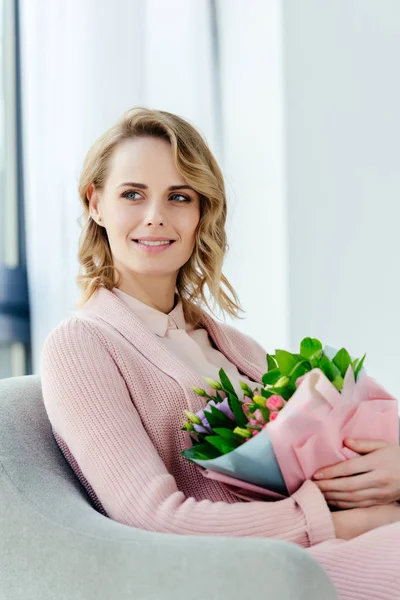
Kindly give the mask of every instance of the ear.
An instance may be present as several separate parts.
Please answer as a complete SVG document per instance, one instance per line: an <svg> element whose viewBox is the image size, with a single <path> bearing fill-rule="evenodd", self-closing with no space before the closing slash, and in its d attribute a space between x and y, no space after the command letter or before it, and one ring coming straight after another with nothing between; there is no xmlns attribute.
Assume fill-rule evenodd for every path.
<svg viewBox="0 0 400 600"><path fill-rule="evenodd" d="M99 211L99 207L100 199L99 194L94 185L95 184L90 184L87 193L87 197L89 204L89 213L92 219L97 223L101 220L101 216Z"/></svg>

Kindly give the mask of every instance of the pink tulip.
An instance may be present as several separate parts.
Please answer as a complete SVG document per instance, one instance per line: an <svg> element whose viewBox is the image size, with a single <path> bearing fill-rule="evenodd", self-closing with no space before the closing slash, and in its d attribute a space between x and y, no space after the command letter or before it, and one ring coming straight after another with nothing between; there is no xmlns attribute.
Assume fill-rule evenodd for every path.
<svg viewBox="0 0 400 600"><path fill-rule="evenodd" d="M260 409L257 409L253 414L253 416L256 420L260 422L264 422L265 420L262 413Z"/></svg>
<svg viewBox="0 0 400 600"><path fill-rule="evenodd" d="M285 400L280 396L276 394L267 399L266 406L269 410L277 410L281 409L284 405L285 404Z"/></svg>
<svg viewBox="0 0 400 600"><path fill-rule="evenodd" d="M252 433L252 435L253 437L260 433L261 432L257 430L253 430Z"/></svg>
<svg viewBox="0 0 400 600"><path fill-rule="evenodd" d="M271 412L270 415L270 422L275 420L278 416L278 412Z"/></svg>
<svg viewBox="0 0 400 600"><path fill-rule="evenodd" d="M247 404L243 403L242 405L243 411L245 414L248 419L250 415L249 410L250 406Z"/></svg>

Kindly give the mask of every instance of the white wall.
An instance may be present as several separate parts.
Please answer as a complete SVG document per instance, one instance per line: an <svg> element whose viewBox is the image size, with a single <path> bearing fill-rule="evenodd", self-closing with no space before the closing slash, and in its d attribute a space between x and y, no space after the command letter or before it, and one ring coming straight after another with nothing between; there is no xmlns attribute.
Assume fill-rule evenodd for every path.
<svg viewBox="0 0 400 600"><path fill-rule="evenodd" d="M281 0L262 0L250 2L246 0L223 0L219 4L220 46L222 83L222 113L224 146L223 163L228 191L230 217L228 229L230 248L226 263L226 273L238 294L246 314L244 321L234 321L234 325L249 334L271 351L276 347L287 347L289 336L286 191L284 117L285 100L283 94Z"/></svg>
<svg viewBox="0 0 400 600"><path fill-rule="evenodd" d="M287 332L286 273L283 158L281 66L280 47L280 0L255 0L250 4L244 0L221 0L217 2L220 36L219 48L211 34L211 3L207 0L114 0L111 7L109 0L21 0L22 58L28 265L31 301L34 372L39 371L42 346L50 330L71 313L79 295L76 284L80 205L77 187L82 160L90 144L128 108L139 105L176 112L193 123L206 138L227 176L230 209L229 230L232 251L227 260L226 271L247 312L247 319L236 324L266 345L285 345ZM218 47L220 52L222 80L218 82L215 58ZM255 233L263 243L256 251L251 241ZM269 281L274 281L271 295Z"/></svg>
<svg viewBox="0 0 400 600"><path fill-rule="evenodd" d="M39 372L41 351L47 334L64 318L70 315L80 295L75 280L78 270L77 256L79 229L77 221L81 211L77 188L82 161L88 148L103 131L114 123L123 111L139 105L173 111L191 120L213 144L214 138L211 93L211 56L209 51L208 0L199 0L189 6L185 0L169 0L168 5L162 0L115 0L112 4L107 0L21 0L23 108L25 176L25 195L27 210L27 248L32 316L33 364L34 372Z"/></svg>
<svg viewBox="0 0 400 600"><path fill-rule="evenodd" d="M132 36L120 36L117 43L107 43L107 37L119 29L118 6L112 11L102 10L101 4L88 0L84 2L43 0L39 1L21 0L21 17L23 116L27 253L32 321L33 363L34 372L38 372L41 351L45 337L58 322L70 314L78 297L75 281L78 264L76 259L79 230L77 220L81 212L77 189L79 166L83 159L85 147L100 133L105 124L117 118L118 114L129 104L143 101L141 78L140 55L134 51L136 45L140 46L140 27L135 37L135 44ZM125 7L124 18L131 20L138 16L141 3L131 2ZM116 77L122 70L127 76L123 84ZM113 102L107 101L111 95Z"/></svg>
<svg viewBox="0 0 400 600"><path fill-rule="evenodd" d="M397 62L400 54L400 3L396 0L251 0L216 0L219 36L217 47L210 33L210 3L206 0L114 0L111 11L109 0L21 0L27 237L33 322L34 368L37 373L43 341L52 328L72 311L79 294L76 286L79 202L77 186L82 159L91 142L129 106L144 105L179 113L200 129L220 162L226 177L229 201L228 233L231 249L224 268L246 311L246 319L234 323L272 351L275 347L296 347L303 336L314 335L333 346L346 345L353 355L368 353L367 369L400 397L400 385L396 380L397 339L400 332L398 313L400 286L397 270L400 175L398 150L400 91ZM216 77L215 57L219 57L220 82Z"/></svg>
<svg viewBox="0 0 400 600"><path fill-rule="evenodd" d="M398 266L400 254L400 171L399 150L400 128L400 79L398 75L400 50L400 2L394 0L339 0L324 2L317 0L284 0L284 30L285 78L288 223L289 227L291 344L296 345L304 335L320 336L325 342L335 346L345 345L356 357L367 351L366 368L393 393L400 396L400 383L397 377L400 354L400 270Z"/></svg>

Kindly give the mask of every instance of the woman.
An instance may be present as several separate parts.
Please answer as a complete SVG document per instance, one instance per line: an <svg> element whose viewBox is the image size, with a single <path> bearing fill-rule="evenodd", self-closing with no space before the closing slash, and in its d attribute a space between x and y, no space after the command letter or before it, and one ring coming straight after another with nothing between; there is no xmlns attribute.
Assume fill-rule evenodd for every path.
<svg viewBox="0 0 400 600"><path fill-rule="evenodd" d="M235 292L221 271L227 246L225 230L226 202L222 173L204 140L191 125L171 113L134 108L96 142L85 159L80 185L85 220L79 251L82 300L77 311L54 329L45 342L42 364L42 382L45 405L57 442L100 511L119 522L154 531L201 535L275 537L304 546L323 564L335 582L341 598L400 598L400 523L400 491L393 492L395 476L387 487L392 492L385 505L370 487L379 467L374 457L367 484L362 483L361 491L349 493L334 480L308 481L291 497L278 502L244 502L221 483L203 477L196 466L183 459L179 452L188 445L188 434L180 430L184 409L194 412L202 408L202 400L191 388L203 386L203 375L215 378L223 366L240 393L239 378L255 388L265 370L265 350L250 337L208 315L200 306L210 306L206 288L213 304L229 315L238 316L240 309ZM355 507L331 513L327 500L338 503L356 502ZM360 487L358 477L349 477L350 487ZM368 460L374 453L355 460Z"/></svg>

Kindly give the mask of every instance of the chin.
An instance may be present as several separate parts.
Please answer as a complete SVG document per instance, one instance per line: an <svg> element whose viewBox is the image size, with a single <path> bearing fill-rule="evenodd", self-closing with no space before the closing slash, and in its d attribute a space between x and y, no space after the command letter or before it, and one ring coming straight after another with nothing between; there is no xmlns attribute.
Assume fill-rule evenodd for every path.
<svg viewBox="0 0 400 600"><path fill-rule="evenodd" d="M159 277L171 276L172 275L178 275L179 269L173 267L163 266L159 264L157 265L143 265L145 264L137 265L139 264L133 265L126 265L126 270L138 275L146 276Z"/></svg>

